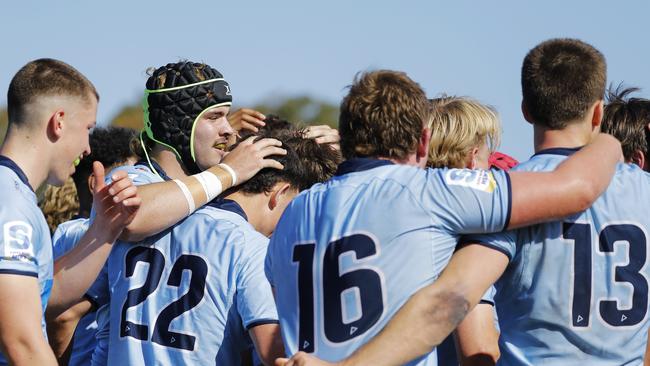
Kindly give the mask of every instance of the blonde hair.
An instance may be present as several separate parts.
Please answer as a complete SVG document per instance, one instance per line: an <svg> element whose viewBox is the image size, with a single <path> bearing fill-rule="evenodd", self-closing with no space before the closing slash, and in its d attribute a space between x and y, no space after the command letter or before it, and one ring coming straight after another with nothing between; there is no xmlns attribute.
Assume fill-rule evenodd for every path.
<svg viewBox="0 0 650 366"><path fill-rule="evenodd" d="M487 143L489 151L494 152L500 143L501 127L497 112L493 107L485 105L473 99L466 97L444 96L431 100L432 108L431 138L429 146L429 154L427 166L435 168L447 167L452 168L465 168L467 159L473 149Z"/></svg>
<svg viewBox="0 0 650 366"><path fill-rule="evenodd" d="M73 216L79 212L79 201L77 195L77 191L73 179L69 178L62 187L50 186L46 187L43 198L39 205L45 217L52 234L60 224L70 220Z"/></svg>

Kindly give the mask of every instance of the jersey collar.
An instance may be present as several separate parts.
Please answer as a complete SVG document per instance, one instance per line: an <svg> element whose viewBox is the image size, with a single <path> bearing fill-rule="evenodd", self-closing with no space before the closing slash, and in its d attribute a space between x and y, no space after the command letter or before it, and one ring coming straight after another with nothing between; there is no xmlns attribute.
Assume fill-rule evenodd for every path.
<svg viewBox="0 0 650 366"><path fill-rule="evenodd" d="M343 162L339 165L337 170L334 176L339 176L355 172L358 172L372 169L377 167L394 164L392 161L380 159L368 158L354 158Z"/></svg>
<svg viewBox="0 0 650 366"><path fill-rule="evenodd" d="M569 156L576 152L580 150L583 146L579 146L581 147L565 148L561 147L545 149L538 152L533 155L533 156L544 155L558 155Z"/></svg>
<svg viewBox="0 0 650 366"><path fill-rule="evenodd" d="M242 207L234 200L217 197L205 205L232 212L239 215L248 221L247 215L245 213Z"/></svg>
<svg viewBox="0 0 650 366"><path fill-rule="evenodd" d="M145 160L140 160L134 165L138 166L136 165L144 166L150 169L154 170L154 172L158 174L163 180L168 181L172 180L166 173L163 169L154 159L150 160L151 165Z"/></svg>
<svg viewBox="0 0 650 366"><path fill-rule="evenodd" d="M4 166L12 170L19 178L24 184L30 188L30 190L34 191L34 190L31 185L30 185L27 177L23 170L12 160L6 156L0 155L0 166Z"/></svg>

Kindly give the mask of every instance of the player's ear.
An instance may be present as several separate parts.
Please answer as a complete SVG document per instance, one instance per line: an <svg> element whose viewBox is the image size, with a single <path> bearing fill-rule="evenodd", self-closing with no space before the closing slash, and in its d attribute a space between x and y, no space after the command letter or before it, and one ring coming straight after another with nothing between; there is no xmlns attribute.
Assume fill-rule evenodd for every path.
<svg viewBox="0 0 650 366"><path fill-rule="evenodd" d="M525 120L531 124L534 124L534 122L532 119L524 101L522 99L521 106L521 110Z"/></svg>
<svg viewBox="0 0 650 366"><path fill-rule="evenodd" d="M431 131L429 127L422 128L422 131L419 140L416 153L416 161L419 162L424 161L422 162L426 163L428 156L428 150L431 137ZM421 165L424 166L424 164Z"/></svg>
<svg viewBox="0 0 650 366"><path fill-rule="evenodd" d="M471 169L476 169L477 165L478 165L477 160L478 153L479 151L479 147L474 147L470 152L467 157L466 164L466 168Z"/></svg>
<svg viewBox="0 0 650 366"><path fill-rule="evenodd" d="M63 130L64 121L66 114L63 109L56 109L49 117L47 123L47 134L50 141L56 141L61 138Z"/></svg>
<svg viewBox="0 0 650 366"><path fill-rule="evenodd" d="M289 183L280 182L275 185L270 193L268 205L269 210L274 210L283 199L287 199L288 192L291 187Z"/></svg>
<svg viewBox="0 0 650 366"><path fill-rule="evenodd" d="M598 128L601 124L604 113L604 103L602 99L596 102L592 107L593 111L591 119L591 123L593 128Z"/></svg>
<svg viewBox="0 0 650 366"><path fill-rule="evenodd" d="M90 193L94 192L94 188L95 184L94 179L94 174L91 172L92 173L88 176L87 181L88 188Z"/></svg>
<svg viewBox="0 0 650 366"><path fill-rule="evenodd" d="M644 169L646 162L645 154L640 150L635 150L632 155L631 160L630 162L637 165L642 169Z"/></svg>

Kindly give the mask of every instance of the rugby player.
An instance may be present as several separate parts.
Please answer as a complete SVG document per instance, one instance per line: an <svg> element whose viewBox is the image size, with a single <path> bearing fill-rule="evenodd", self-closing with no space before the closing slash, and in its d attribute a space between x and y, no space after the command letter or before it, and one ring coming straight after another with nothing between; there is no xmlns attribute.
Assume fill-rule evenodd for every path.
<svg viewBox="0 0 650 366"><path fill-rule="evenodd" d="M45 323L43 314L46 306L54 314L62 312L81 297L103 265L114 241L133 217L140 203L137 191L125 173L112 173L113 184L104 185L104 170L99 162L93 166L95 176L94 203L97 216L77 247L53 263L51 240L46 222L36 203L34 189L46 182L53 185L62 185L74 171L74 161L90 153L87 134L95 125L98 95L92 83L76 69L60 61L51 59L38 59L23 66L11 80L7 94L9 123L7 136L0 149L0 191L3 203L0 207L0 243L2 247L0 263L0 346L4 357L2 363L8 362L15 365L56 365L56 360L45 336Z"/></svg>
<svg viewBox="0 0 650 366"><path fill-rule="evenodd" d="M289 364L313 360L307 352L332 362L344 359L377 334L404 303L421 288L429 289L447 263L461 234L496 231L560 217L586 209L607 186L620 155L620 144L610 136L599 135L595 144L587 147L552 172L507 174L503 171L425 170L429 140L429 103L420 87L404 74L391 71L361 73L342 102L339 123L342 152L347 161L340 165L336 177L321 185L316 185L295 198L285 211L270 242L266 264L267 277L274 288L285 347L289 355L302 351ZM420 357L408 364L436 364L434 346L439 344L478 301L491 283L487 283L475 297L467 297L462 286L426 298L426 310L409 316L420 316L418 322L391 334L390 342L372 342L376 346L355 356L362 358L362 365L403 364L411 360L401 348L408 341L409 347L420 350ZM410 314L410 306L402 311Z"/></svg>
<svg viewBox="0 0 650 366"><path fill-rule="evenodd" d="M89 290L89 294L100 302L109 302L111 316L108 364L148 365L153 364L237 365L241 363L240 354L247 348L246 335L250 335L261 360L267 365L272 365L275 358L284 354L272 292L262 270L268 241L283 210L298 192L332 176L340 159L337 151L305 137L305 131L278 129L264 132L263 137L272 137L282 142L288 154L273 157L283 164L284 170L264 169L245 183L228 191L171 228L134 245L120 242L109 258L106 274Z"/></svg>

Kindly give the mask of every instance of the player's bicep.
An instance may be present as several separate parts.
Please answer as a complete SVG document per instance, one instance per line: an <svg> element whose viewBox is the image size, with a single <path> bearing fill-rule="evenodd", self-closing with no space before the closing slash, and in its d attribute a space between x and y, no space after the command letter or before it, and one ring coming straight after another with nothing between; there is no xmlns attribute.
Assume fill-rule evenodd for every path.
<svg viewBox="0 0 650 366"><path fill-rule="evenodd" d="M42 312L38 279L34 277L8 274L0 274L0 314L0 338L3 349L3 353L7 351L6 347L10 347L11 343L20 340L30 343L45 341L41 326Z"/></svg>
<svg viewBox="0 0 650 366"><path fill-rule="evenodd" d="M264 363L266 365L273 365L274 360L280 357L284 357L284 348L281 336L279 324L262 324L249 329L249 334L254 344L256 350L260 358Z"/></svg>

